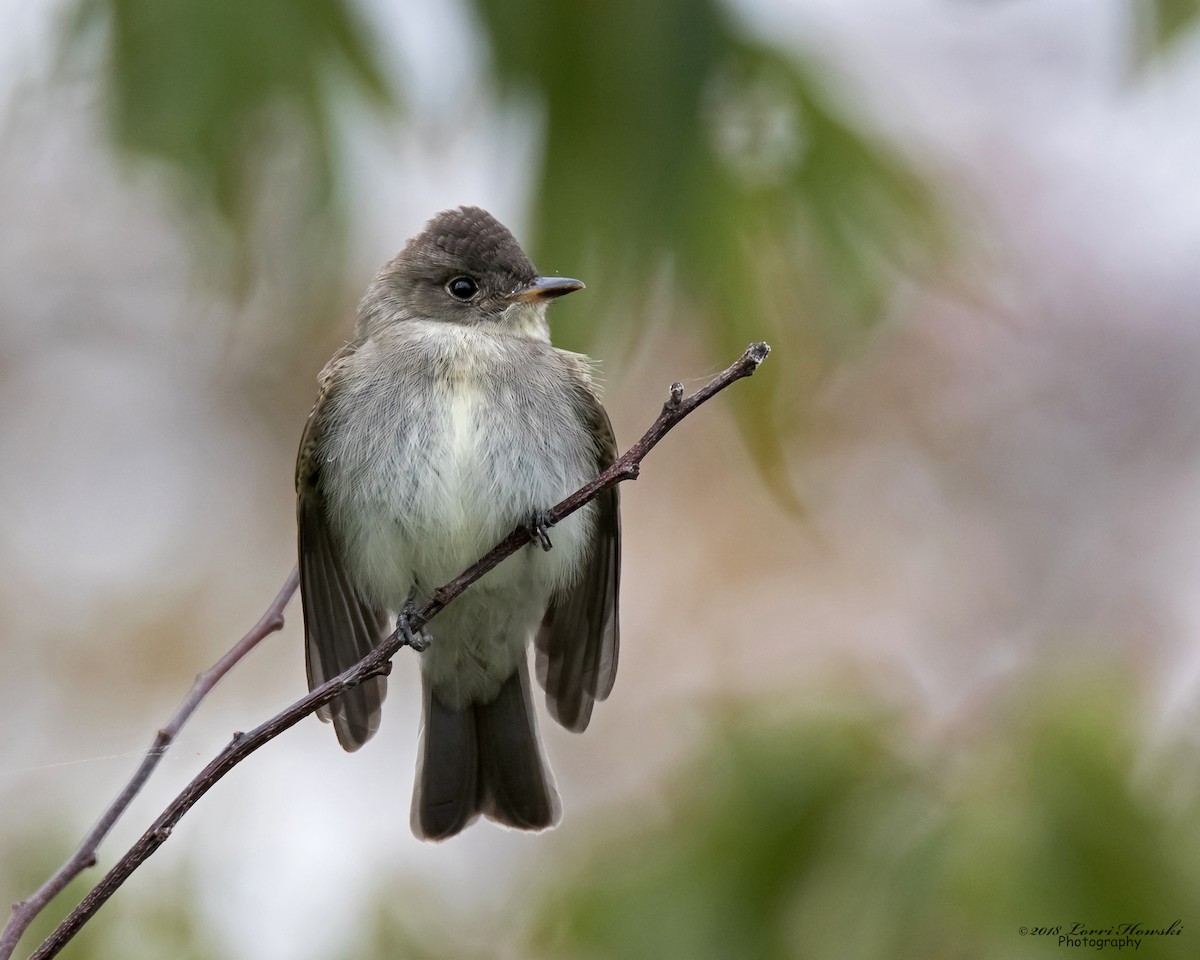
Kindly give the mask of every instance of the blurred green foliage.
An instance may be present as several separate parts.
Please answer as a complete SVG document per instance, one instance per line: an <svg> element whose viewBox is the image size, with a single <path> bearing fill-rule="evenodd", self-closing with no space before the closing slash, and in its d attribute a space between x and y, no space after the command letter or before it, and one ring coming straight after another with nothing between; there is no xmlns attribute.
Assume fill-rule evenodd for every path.
<svg viewBox="0 0 1200 960"><path fill-rule="evenodd" d="M729 702L713 705L711 727L694 757L667 780L670 786L643 809L637 802L594 824L575 845L539 859L486 916L428 891L416 874L384 875L339 955L360 959L520 956L586 960L797 960L1017 960L1043 957L1059 949L1058 934L1022 935L1021 928L1103 928L1134 923L1153 930L1184 922L1180 936L1144 936L1136 956L1184 960L1196 955L1195 905L1200 902L1200 799L1194 790L1198 756L1147 753L1134 699L1121 675L1057 675L940 732L916 727L904 715L855 703L780 712L778 705ZM72 956L212 956L203 925L190 909L186 874L169 883L122 891L72 945ZM50 868L18 850L0 866L0 882L11 889L30 890ZM135 930L145 949L133 953L121 940ZM62 844L40 842L27 850L62 849ZM43 935L57 910L38 921Z"/></svg>
<svg viewBox="0 0 1200 960"><path fill-rule="evenodd" d="M1161 50L1192 29L1200 17L1200 0L1152 0L1149 14L1152 20L1152 50ZM1142 0L1131 0L1135 8L1135 15L1144 5Z"/></svg>
<svg viewBox="0 0 1200 960"><path fill-rule="evenodd" d="M1198 933L1191 924L1200 895L1200 809L1194 796L1182 806L1167 803L1161 781L1140 782L1136 718L1121 684L1066 679L1018 701L998 724L947 740L925 756L913 755L913 738L895 718L858 712L808 715L781 725L738 716L721 729L682 780L668 821L651 830L631 828L584 857L573 878L548 890L536 943L541 956L679 960L834 958L904 960L1043 957L1058 947L1057 935L1021 936L1020 927L1098 927L1135 922L1152 929L1183 919L1183 935L1143 940L1141 953L1158 958L1196 956Z"/></svg>
<svg viewBox="0 0 1200 960"><path fill-rule="evenodd" d="M712 729L695 757L673 777L673 788L643 809L626 807L577 846L537 863L535 876L518 879L488 948L478 945L479 917L402 892L420 883L416 877L390 879L360 943L347 947L347 957L494 957L497 942L516 947L512 955L573 960L930 960L1019 960L1057 954L1073 925L1102 930L1135 923L1150 931L1183 921L1179 936L1143 936L1135 955L1184 960L1197 953L1194 917L1200 898L1200 800L1193 789L1198 757L1147 760L1136 709L1121 675L1059 675L936 735L918 733L903 715L850 704L765 717L762 703L714 706Z"/></svg>
<svg viewBox="0 0 1200 960"><path fill-rule="evenodd" d="M136 878L74 936L63 954L75 960L119 958L123 960L207 960L221 955L201 918L190 907L193 902L191 866L177 858L168 875L151 884ZM80 838L35 831L5 836L3 854L0 858L0 891L16 896L27 896L58 868L65 851L73 850ZM14 956L28 956L55 928L65 913L87 894L109 863L102 857L98 868L83 872L37 917L26 932Z"/></svg>
<svg viewBox="0 0 1200 960"><path fill-rule="evenodd" d="M206 261L226 264L226 276L240 293L252 284L265 261L294 262L300 278L328 258L342 231L345 201L337 192L336 168L340 149L335 120L348 98L359 98L380 107L394 107L397 101L380 66L380 56L354 6L341 0L169 0L76 0L65 37L64 54L68 61L88 61L97 47L111 135L121 152L158 163L189 215L227 229L198 233ZM267 239L253 231L267 201L282 197L290 207L289 235L277 237L285 252L261 250Z"/></svg>
<svg viewBox="0 0 1200 960"><path fill-rule="evenodd" d="M696 319L714 321L714 333L728 346L742 347L772 314L798 324L806 320L768 307L804 295L805 255L817 256L829 298L842 303L845 315L865 322L878 314L881 279L870 254L898 248L902 236L918 247L931 238L933 195L894 152L866 139L825 99L815 72L796 57L741 36L716 2L669 0L649 6L630 0L598 5L480 0L501 80L510 89L530 92L546 102L546 143L536 212L539 247L557 263L591 262L590 268L619 277L635 295L668 263ZM771 262L799 254L788 284L769 283Z"/></svg>

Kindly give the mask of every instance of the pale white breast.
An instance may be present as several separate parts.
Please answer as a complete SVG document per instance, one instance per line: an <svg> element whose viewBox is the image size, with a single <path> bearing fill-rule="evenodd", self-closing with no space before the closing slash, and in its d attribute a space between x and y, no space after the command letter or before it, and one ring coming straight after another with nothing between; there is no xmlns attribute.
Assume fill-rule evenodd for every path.
<svg viewBox="0 0 1200 960"><path fill-rule="evenodd" d="M595 462L591 441L575 410L566 368L559 369L548 347L530 353L521 340L448 324L406 320L385 331L361 348L332 406L325 444L324 486L334 524L345 546L347 563L365 596L396 610L415 582L423 595L452 578L537 510L545 510L592 476ZM554 550L525 549L499 566L473 591L481 603L488 592L494 605L510 594L539 619L552 592L573 580L585 557L591 515L584 510L552 531ZM472 621L469 602L454 620ZM500 626L485 617L479 628L493 630Z"/></svg>

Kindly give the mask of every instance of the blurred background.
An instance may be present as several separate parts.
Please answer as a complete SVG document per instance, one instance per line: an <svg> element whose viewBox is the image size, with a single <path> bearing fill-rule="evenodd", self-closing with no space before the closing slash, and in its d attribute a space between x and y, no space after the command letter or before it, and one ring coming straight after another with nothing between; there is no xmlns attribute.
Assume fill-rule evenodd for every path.
<svg viewBox="0 0 1200 960"><path fill-rule="evenodd" d="M769 363L672 432L624 491L623 652L617 688L581 738L542 722L566 811L557 831L529 837L481 824L444 846L418 844L407 829L418 716L413 658L399 655L380 735L352 756L313 718L271 744L219 783L66 951L72 957L1018 958L1047 956L1057 938L1020 935L1021 927L1183 927L1143 943L1138 955L1192 958L1200 948L1200 180L1200 40L1196 0L622 0L404 0L0 0L0 903L24 897L68 855L202 671L257 619L294 563L293 456L323 362L350 334L356 300L377 269L438 209L480 203L512 228L543 271L583 277L589 290L554 308L555 341L601 360L608 407L623 447L642 433L676 379L694 388L760 338L775 347ZM106 868L221 745L305 692L298 611L215 691L100 853ZM26 955L87 889L80 881L49 907L17 952Z"/></svg>

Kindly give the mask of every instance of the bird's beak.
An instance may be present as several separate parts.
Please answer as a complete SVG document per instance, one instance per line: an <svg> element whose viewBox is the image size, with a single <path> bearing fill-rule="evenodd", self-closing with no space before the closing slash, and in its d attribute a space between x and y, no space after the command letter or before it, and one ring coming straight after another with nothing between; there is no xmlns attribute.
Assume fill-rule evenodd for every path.
<svg viewBox="0 0 1200 960"><path fill-rule="evenodd" d="M527 303L550 300L584 288L586 284L576 279L557 277L537 277L531 285L513 294L511 299L517 302Z"/></svg>

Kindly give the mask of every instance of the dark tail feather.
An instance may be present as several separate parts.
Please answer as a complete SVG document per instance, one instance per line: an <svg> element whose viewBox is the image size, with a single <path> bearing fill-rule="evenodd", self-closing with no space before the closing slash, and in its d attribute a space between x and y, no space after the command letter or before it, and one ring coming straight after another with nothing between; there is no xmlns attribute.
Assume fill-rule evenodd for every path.
<svg viewBox="0 0 1200 960"><path fill-rule="evenodd" d="M443 704L423 678L424 718L411 816L412 832L421 839L440 840L457 834L481 814L516 829L541 830L557 823L561 807L551 773L542 753L530 692L527 667L524 660L491 703L455 710Z"/></svg>
<svg viewBox="0 0 1200 960"><path fill-rule="evenodd" d="M559 819L561 806L553 778L542 751L530 688L527 662L521 659L519 667L502 686L498 695L490 704L475 706L476 727L479 747L481 810L489 818L514 828L537 831L553 826Z"/></svg>
<svg viewBox="0 0 1200 960"><path fill-rule="evenodd" d="M411 812L411 829L419 839L440 840L457 834L479 815L478 750L473 707L455 710L443 704L433 691L427 679L422 675L423 713L417 769Z"/></svg>

